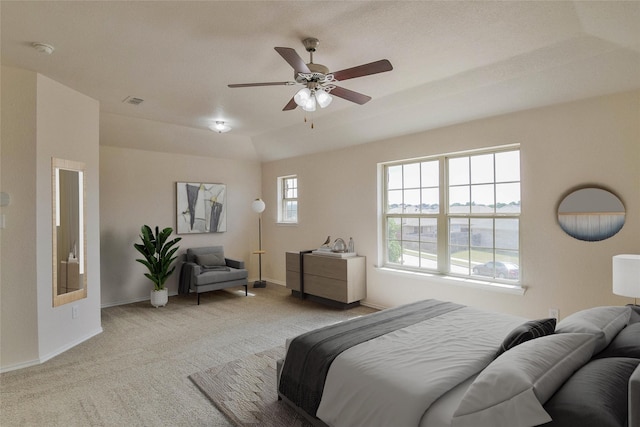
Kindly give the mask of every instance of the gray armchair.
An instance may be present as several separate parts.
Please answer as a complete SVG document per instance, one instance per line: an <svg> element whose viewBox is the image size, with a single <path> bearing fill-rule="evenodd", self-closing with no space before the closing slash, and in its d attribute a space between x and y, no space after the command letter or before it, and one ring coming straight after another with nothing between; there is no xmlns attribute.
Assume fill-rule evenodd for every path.
<svg viewBox="0 0 640 427"><path fill-rule="evenodd" d="M249 293L247 292L248 280L248 272L244 267L244 261L231 259L224 256L223 246L210 246L210 247L188 248L186 254L186 259L181 269L179 281L179 294L187 294L192 291L197 293L198 297L198 306L200 303L200 294L204 292L213 291L238 286L244 286L245 290L245 296Z"/></svg>

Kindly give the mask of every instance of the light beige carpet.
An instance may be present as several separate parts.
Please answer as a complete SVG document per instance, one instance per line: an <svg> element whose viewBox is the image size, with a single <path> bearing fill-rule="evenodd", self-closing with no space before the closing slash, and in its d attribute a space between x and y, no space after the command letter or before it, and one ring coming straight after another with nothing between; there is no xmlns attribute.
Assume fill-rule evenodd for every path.
<svg viewBox="0 0 640 427"><path fill-rule="evenodd" d="M192 374L283 345L286 339L315 328L374 311L366 306L342 311L292 297L287 289L281 286L270 284L264 289L249 288L249 297L244 297L244 289L240 288L203 294L198 307L195 295L170 297L167 307L153 308L148 301L102 309L103 333L40 365L0 374L0 427L23 426L233 426L228 417L216 408L188 377Z"/></svg>
<svg viewBox="0 0 640 427"><path fill-rule="evenodd" d="M191 379L206 396L238 427L260 426L265 427L303 427L312 426L303 417L282 401L277 400L276 381L276 362L284 356L284 347L280 346L260 353L250 355L222 365L191 375Z"/></svg>

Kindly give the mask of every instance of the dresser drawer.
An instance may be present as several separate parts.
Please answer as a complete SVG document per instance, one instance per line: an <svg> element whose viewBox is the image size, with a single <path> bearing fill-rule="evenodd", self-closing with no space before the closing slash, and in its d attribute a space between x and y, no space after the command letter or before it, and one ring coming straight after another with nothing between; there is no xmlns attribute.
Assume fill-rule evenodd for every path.
<svg viewBox="0 0 640 427"><path fill-rule="evenodd" d="M347 294L347 284L345 281L304 273L304 291L305 293L345 303L349 303L353 301L348 301Z"/></svg>
<svg viewBox="0 0 640 427"><path fill-rule="evenodd" d="M339 280L346 280L347 276L347 259L333 258L325 256L304 255L304 273Z"/></svg>
<svg viewBox="0 0 640 427"><path fill-rule="evenodd" d="M300 270L300 253L298 252L286 252L285 256L286 268L287 271L292 271L299 272Z"/></svg>
<svg viewBox="0 0 640 427"><path fill-rule="evenodd" d="M286 273L286 287L289 289L293 290L300 291L300 273L296 271L291 271L287 270Z"/></svg>

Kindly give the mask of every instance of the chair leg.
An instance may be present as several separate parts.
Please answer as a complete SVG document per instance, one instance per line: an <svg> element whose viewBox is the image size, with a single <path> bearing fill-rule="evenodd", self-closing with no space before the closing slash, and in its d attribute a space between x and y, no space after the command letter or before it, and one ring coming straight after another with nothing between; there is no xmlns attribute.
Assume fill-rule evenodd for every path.
<svg viewBox="0 0 640 427"><path fill-rule="evenodd" d="M200 293L197 293L197 305L200 305Z"/></svg>
<svg viewBox="0 0 640 427"><path fill-rule="evenodd" d="M244 285L245 289L245 296L248 296L248 285Z"/></svg>

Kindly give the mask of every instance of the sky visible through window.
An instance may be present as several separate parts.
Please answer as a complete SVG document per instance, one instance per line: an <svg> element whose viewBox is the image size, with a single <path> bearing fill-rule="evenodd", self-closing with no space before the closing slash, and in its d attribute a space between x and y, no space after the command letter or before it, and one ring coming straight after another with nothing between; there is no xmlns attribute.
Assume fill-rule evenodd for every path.
<svg viewBox="0 0 640 427"><path fill-rule="evenodd" d="M471 210L475 213L482 213L480 206L498 206L497 212L503 210L513 212L513 206L520 206L520 167L518 150L455 158L449 158L449 204L451 213L469 212L469 206L474 205L479 207ZM408 206L439 205L438 187L439 183L438 160L403 165L392 166L388 167L388 204L392 211L404 205L406 213Z"/></svg>

